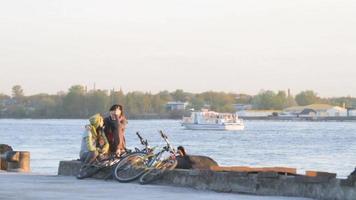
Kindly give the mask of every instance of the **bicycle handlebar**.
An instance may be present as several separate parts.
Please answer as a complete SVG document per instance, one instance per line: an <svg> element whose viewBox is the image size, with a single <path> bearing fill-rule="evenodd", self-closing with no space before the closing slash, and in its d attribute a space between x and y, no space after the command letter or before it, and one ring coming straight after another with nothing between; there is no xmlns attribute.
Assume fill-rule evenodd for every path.
<svg viewBox="0 0 356 200"><path fill-rule="evenodd" d="M144 140L140 134L138 133L140 132L136 132L136 134L138 137L142 145L147 146L148 146L148 144L147 140Z"/></svg>
<svg viewBox="0 0 356 200"><path fill-rule="evenodd" d="M159 130L159 132L161 136L167 144L166 148L167 147L165 150L174 152L175 151L171 144L170 143L166 134L164 134L162 130Z"/></svg>

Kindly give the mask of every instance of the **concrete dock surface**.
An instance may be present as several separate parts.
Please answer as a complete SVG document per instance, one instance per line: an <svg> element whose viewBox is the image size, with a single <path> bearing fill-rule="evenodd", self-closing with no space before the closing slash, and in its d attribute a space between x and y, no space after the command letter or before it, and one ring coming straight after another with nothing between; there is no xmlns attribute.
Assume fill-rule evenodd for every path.
<svg viewBox="0 0 356 200"><path fill-rule="evenodd" d="M238 194L221 193L178 187L155 185L141 185L137 183L122 183L112 180L107 181L94 179L79 180L74 177L68 176L44 175L0 172L0 200L41 200L56 199L61 200L65 199L68 200L73 199L77 200L98 199L121 199L136 200L159 199L167 199L178 200L183 199L206 200L228 200L232 199L247 200L308 200L305 198L285 197L265 196L258 196Z"/></svg>

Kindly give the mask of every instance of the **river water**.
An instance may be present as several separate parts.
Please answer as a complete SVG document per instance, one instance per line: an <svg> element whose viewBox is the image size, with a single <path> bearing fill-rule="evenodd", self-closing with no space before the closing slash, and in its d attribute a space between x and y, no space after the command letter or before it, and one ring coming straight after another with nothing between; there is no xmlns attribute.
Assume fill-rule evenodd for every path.
<svg viewBox="0 0 356 200"><path fill-rule="evenodd" d="M166 133L174 146L183 145L189 154L207 155L211 157L221 165L256 166L275 166L296 167L299 173L303 173L307 170L314 170L336 172L338 177L345 177L356 167L356 122L297 122L275 121L245 121L245 131L197 131L185 130L177 120L130 120L126 133L127 147L141 146L134 132L139 131L143 137L147 138L151 146L160 146L164 144L157 131L162 130ZM82 133L87 120L67 120L59 119L41 120L23 119L19 120L11 119L0 119L0 143L9 144L16 150L25 150L31 152L31 167L33 172L45 174L56 174L60 160L69 160L78 158Z"/></svg>

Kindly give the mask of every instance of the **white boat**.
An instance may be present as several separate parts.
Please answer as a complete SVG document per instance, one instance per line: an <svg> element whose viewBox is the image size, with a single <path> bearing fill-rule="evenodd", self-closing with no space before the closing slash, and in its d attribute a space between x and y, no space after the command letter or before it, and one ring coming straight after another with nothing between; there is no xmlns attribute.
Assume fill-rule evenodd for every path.
<svg viewBox="0 0 356 200"><path fill-rule="evenodd" d="M183 126L187 129L194 130L242 130L244 129L244 125L243 121L239 119L237 114L231 113L220 113L212 111L204 110L200 111L202 112L192 112L190 117L183 117L182 126Z"/></svg>

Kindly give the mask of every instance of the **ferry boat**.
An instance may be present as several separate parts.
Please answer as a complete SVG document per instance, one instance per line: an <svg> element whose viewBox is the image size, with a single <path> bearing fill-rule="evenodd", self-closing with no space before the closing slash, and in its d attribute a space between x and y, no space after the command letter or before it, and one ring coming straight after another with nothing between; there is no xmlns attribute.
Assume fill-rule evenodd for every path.
<svg viewBox="0 0 356 200"><path fill-rule="evenodd" d="M190 117L183 117L182 126L183 126L187 129L194 130L242 130L244 129L244 125L243 121L239 119L237 114L235 113L220 113L212 111L204 110L200 111L202 112L192 112Z"/></svg>

